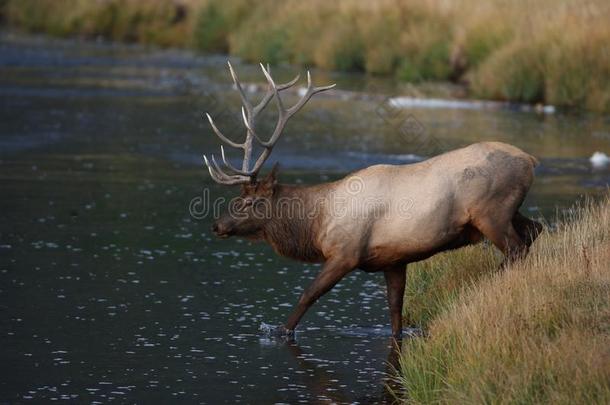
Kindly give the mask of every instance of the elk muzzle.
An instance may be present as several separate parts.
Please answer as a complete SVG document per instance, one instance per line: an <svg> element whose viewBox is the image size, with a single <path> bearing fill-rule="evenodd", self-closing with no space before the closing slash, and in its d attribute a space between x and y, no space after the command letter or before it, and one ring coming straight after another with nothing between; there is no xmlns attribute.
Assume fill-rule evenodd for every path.
<svg viewBox="0 0 610 405"><path fill-rule="evenodd" d="M212 230L215 235L221 238L228 238L232 233L232 225L228 223L228 222L221 219L215 221L212 226Z"/></svg>

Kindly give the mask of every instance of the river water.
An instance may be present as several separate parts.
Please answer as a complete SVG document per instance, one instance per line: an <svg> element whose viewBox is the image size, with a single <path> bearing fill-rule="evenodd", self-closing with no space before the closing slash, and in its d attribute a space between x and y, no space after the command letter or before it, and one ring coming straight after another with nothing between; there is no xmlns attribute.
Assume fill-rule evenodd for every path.
<svg viewBox="0 0 610 405"><path fill-rule="evenodd" d="M201 56L182 51L147 49L135 46L53 40L4 34L0 35L0 387L0 402L67 400L72 402L213 403L381 402L387 399L383 386L390 345L383 276L353 272L306 314L293 344L269 339L258 330L262 323L280 324L320 267L277 257L267 245L238 240L217 240L210 234L211 214L195 219L188 211L193 198L230 197L235 190L214 184L202 167L201 154L216 151L219 145L201 114L210 110L221 128L234 137L240 134L239 100L232 89L223 56ZM388 98L405 90L392 80L314 71L316 84L337 83L340 91L315 98L289 123L272 159L280 162L282 182L313 183L337 178L355 169L379 162L410 163L439 152L480 140L502 140L519 146L541 159L537 179L522 211L528 215L551 218L557 207L564 209L583 195L601 195L610 181L609 169L592 167L588 159L596 151L610 153L610 124L607 117L523 112L513 109L430 108L388 109ZM263 78L256 66L234 63L241 78L255 93ZM258 130L268 134L275 122L272 103ZM277 81L288 80L297 68L281 67L272 69ZM286 103L296 101L296 94L286 94Z"/></svg>

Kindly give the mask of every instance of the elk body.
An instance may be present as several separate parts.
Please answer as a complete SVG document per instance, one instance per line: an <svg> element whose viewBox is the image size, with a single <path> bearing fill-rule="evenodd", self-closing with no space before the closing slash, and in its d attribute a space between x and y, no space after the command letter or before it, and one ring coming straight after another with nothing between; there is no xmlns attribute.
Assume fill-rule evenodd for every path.
<svg viewBox="0 0 610 405"><path fill-rule="evenodd" d="M242 169L234 168L227 160L221 146L226 173L212 156L210 160L204 158L213 179L221 184L241 184L241 194L234 202L230 211L214 223L213 230L220 237L237 236L267 241L278 254L303 261L324 263L320 272L303 294L287 321L275 331L280 334L291 334L309 307L351 271L361 269L367 272L384 271L393 335L399 336L402 329L402 310L407 264L427 258L439 252L475 243L486 237L511 260L523 257L541 229L541 225L521 215L518 211L532 183L537 160L514 146L497 142L478 143L410 165L375 165L353 173L338 181L309 186L284 185L277 182L277 166L262 180L257 179L257 175L282 131L287 119L301 108L313 94L333 87L313 87L308 72L308 87L300 101L289 110L284 107L278 92L295 84L298 78L284 85L276 85L266 69L261 65L270 87L258 106L254 107L247 100L235 73L229 64L233 79L244 104L242 111L247 133L244 143L235 143L224 136L208 116L213 129L222 140L245 151ZM268 141L264 141L255 133L254 120L271 99L275 99L279 110L278 124ZM254 141L263 147L263 152L249 170Z"/></svg>

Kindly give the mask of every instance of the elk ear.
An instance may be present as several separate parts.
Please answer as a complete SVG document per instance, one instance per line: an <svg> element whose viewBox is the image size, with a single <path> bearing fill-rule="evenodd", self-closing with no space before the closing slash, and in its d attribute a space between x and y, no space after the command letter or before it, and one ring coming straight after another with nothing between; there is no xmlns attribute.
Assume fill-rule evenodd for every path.
<svg viewBox="0 0 610 405"><path fill-rule="evenodd" d="M272 169L269 173L260 183L261 189L262 187L263 192L269 196L273 195L274 190L277 183L277 175L279 167L279 163L275 163Z"/></svg>
<svg viewBox="0 0 610 405"><path fill-rule="evenodd" d="M263 182L264 183L273 186L277 184L277 175L279 168L279 164L280 163L276 162L269 173L265 178Z"/></svg>

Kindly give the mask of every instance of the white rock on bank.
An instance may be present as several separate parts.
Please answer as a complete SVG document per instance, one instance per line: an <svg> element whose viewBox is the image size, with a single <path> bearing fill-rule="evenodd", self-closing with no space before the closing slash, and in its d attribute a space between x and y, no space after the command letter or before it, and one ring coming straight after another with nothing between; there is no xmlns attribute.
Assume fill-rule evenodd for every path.
<svg viewBox="0 0 610 405"><path fill-rule="evenodd" d="M610 164L610 157L604 153L602 152L595 152L589 159L593 167L604 167Z"/></svg>

